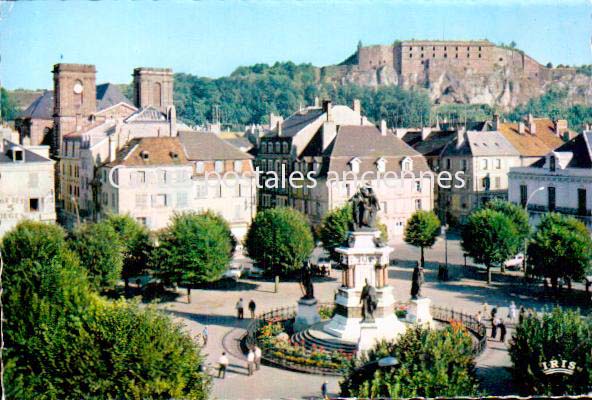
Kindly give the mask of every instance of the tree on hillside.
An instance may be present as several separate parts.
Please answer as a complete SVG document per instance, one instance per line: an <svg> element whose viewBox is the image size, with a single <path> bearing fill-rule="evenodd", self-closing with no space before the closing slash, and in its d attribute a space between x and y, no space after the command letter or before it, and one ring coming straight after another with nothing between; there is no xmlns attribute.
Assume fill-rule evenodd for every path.
<svg viewBox="0 0 592 400"><path fill-rule="evenodd" d="M475 375L473 346L471 336L462 325L456 323L441 330L431 330L419 328L408 329L397 341L383 341L376 344L374 348L358 357L352 358L340 384L342 397L379 398L452 397L477 395L478 383ZM394 357L398 362L395 366L378 368L378 360Z"/></svg>
<svg viewBox="0 0 592 400"><path fill-rule="evenodd" d="M149 257L152 247L148 229L135 220L129 215L122 215L112 214L107 217L106 223L110 225L118 235L120 243L122 247L123 259L122 277L125 282L126 290L128 287L130 278L140 275L146 270Z"/></svg>
<svg viewBox="0 0 592 400"><path fill-rule="evenodd" d="M511 370L515 384L521 394L543 396L588 393L592 380L592 324L576 311L555 308L551 311L525 318L521 324L517 325L515 332L512 336L509 352L512 362ZM573 375L559 374L551 376L543 374L543 369L551 367L550 361L557 361L561 368L564 359L566 363L565 368L571 368L570 363L573 363Z"/></svg>
<svg viewBox="0 0 592 400"><path fill-rule="evenodd" d="M262 266L267 273L278 275L285 275L299 270L314 248L313 236L307 220L303 214L292 208L273 208L258 212L248 231L245 241L245 245L249 256Z"/></svg>
<svg viewBox="0 0 592 400"><path fill-rule="evenodd" d="M85 223L78 226L74 229L70 243L73 250L77 253L81 264L87 271L90 282L95 290L106 290L115 288L117 282L121 277L123 262L123 249L118 235L111 225L105 221L101 221L96 223Z"/></svg>
<svg viewBox="0 0 592 400"><path fill-rule="evenodd" d="M19 112L17 104L5 88L0 88L0 119L4 121L9 121L13 120L18 116Z"/></svg>
<svg viewBox="0 0 592 400"><path fill-rule="evenodd" d="M198 284L219 280L230 263L234 251L235 241L227 222L219 215L209 212L199 214L190 212L174 215L170 224L160 235L159 244L151 254L151 263L159 276L168 284L172 283L186 286L189 303L190 301L191 286Z"/></svg>
<svg viewBox="0 0 592 400"><path fill-rule="evenodd" d="M437 216L431 211L419 210L413 214L406 224L404 239L407 243L420 248L421 252L421 267L425 268L424 248L431 248L435 243L436 239L440 232L441 223Z"/></svg>
<svg viewBox="0 0 592 400"><path fill-rule="evenodd" d="M592 250L592 240L584 224L575 218L555 213L549 213L543 217L528 247L528 254L530 274L551 279L552 288L557 289L558 278L565 278L571 286L571 281L580 281L591 272Z"/></svg>
<svg viewBox="0 0 592 400"><path fill-rule="evenodd" d="M462 238L461 245L464 251L473 258L476 262L485 264L487 271L487 284L491 283L491 268L494 266L500 266L517 252L520 242L517 238L517 230L513 222L507 216L500 212L490 209L482 209L473 212L469 215L467 223L463 226L461 234Z"/></svg>

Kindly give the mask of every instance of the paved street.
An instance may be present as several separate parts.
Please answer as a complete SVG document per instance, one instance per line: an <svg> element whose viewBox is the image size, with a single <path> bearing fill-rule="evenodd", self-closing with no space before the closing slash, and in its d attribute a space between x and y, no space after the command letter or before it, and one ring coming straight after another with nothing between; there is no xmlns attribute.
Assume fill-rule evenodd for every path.
<svg viewBox="0 0 592 400"><path fill-rule="evenodd" d="M201 333L204 325L208 326L209 340L205 350L208 362L214 367L221 352L226 351L231 364L225 380L214 378L213 396L222 399L299 398L320 397L320 388L324 379L328 380L331 394L339 394L338 379L291 372L265 366L252 377L247 376L245 356L239 351L238 342L249 320L236 320L234 305L241 296L246 304L254 298L259 313L276 307L294 306L302 294L297 281L281 282L279 293L274 293L274 285L272 281L242 280L238 283L232 282L218 283L211 288L192 291L192 303L187 304L184 290L176 301L160 304L181 320L193 334ZM451 268L449 282L437 282L437 269L435 263L444 261L444 241L438 241L433 250L425 252L428 265L425 276L424 294L437 305L474 313L483 308L483 303L487 302L490 307L498 306L500 317L506 317L508 304L513 300L519 305L540 310L545 303L537 298L540 289L524 287L519 279L494 275L494 282L488 287L484 282L485 273L467 273L462 266L464 261L458 240L448 240L449 263L459 265ZM484 388L497 394L508 394L509 375L506 368L511 364L504 343L489 341L487 350L477 359L478 373ZM398 263L389 269L389 282L395 289L395 295L398 300L408 300L413 261L418 259L420 251L403 243L395 243L392 258ZM339 285L339 271L333 271L332 277L318 280L315 284L315 294L320 301L332 301L334 292ZM508 339L512 336L509 330Z"/></svg>

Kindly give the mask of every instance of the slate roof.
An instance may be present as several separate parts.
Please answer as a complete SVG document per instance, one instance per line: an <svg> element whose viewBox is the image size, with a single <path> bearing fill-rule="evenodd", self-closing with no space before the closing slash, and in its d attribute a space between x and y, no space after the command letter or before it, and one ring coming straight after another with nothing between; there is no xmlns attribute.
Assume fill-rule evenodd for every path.
<svg viewBox="0 0 592 400"><path fill-rule="evenodd" d="M555 153L570 153L571 158L564 168L592 168L592 149L591 145L592 141L592 131L586 131L572 139L553 151ZM543 168L545 163L545 157L543 157L533 164L532 167L537 168Z"/></svg>
<svg viewBox="0 0 592 400"><path fill-rule="evenodd" d="M46 91L34 100L24 111L19 114L19 118L46 119L53 119L54 104L54 100L53 91Z"/></svg>
<svg viewBox="0 0 592 400"><path fill-rule="evenodd" d="M323 108L317 108L309 107L293 114L282 122L282 137L293 137L301 130L324 114ZM274 129L268 133L268 136L276 136L275 127L271 127Z"/></svg>
<svg viewBox="0 0 592 400"><path fill-rule="evenodd" d="M146 138L137 138L133 139L121 150L118 153L115 161L105 164L110 167L118 165L131 166L181 165L186 164L188 161L183 147L178 137L148 137ZM147 158L141 157L144 152L148 154Z"/></svg>
<svg viewBox="0 0 592 400"><path fill-rule="evenodd" d="M456 139L447 145L442 154L446 156L468 156L470 155L478 157L485 156L519 156L520 154L504 136L499 131L467 131L464 142L458 148Z"/></svg>
<svg viewBox="0 0 592 400"><path fill-rule="evenodd" d="M138 110L129 116L124 120L125 123L136 122L159 122L166 121L167 119L166 115L159 110L151 106L147 106Z"/></svg>
<svg viewBox="0 0 592 400"><path fill-rule="evenodd" d="M116 85L109 83L105 83L96 86L97 112L108 108L112 106L123 102L129 105L134 106L134 104L126 97L123 94Z"/></svg>
<svg viewBox="0 0 592 400"><path fill-rule="evenodd" d="M382 135L379 129L374 126L352 125L345 125L340 127L333 143L328 149L329 162L321 171L321 176L329 171L341 174L346 171L351 171L350 161L355 158L360 159L359 170L360 174L366 171L377 172L376 163L381 157L386 160L386 171L393 171L399 173L401 169L401 161L408 157L413 159L413 172L430 171L425 159L422 155L393 134Z"/></svg>
<svg viewBox="0 0 592 400"><path fill-rule="evenodd" d="M456 131L432 131L423 141L421 131L413 131L405 134L402 139L406 143L424 156L439 156L446 145L450 142L456 140Z"/></svg>
<svg viewBox="0 0 592 400"><path fill-rule="evenodd" d="M50 159L42 156L28 149L24 146L18 145L9 141L5 141L5 147L3 152L0 152L0 164L12 164L23 163L20 161L14 161L11 153L13 149L22 150L24 153L24 163L31 163L54 162Z"/></svg>
<svg viewBox="0 0 592 400"><path fill-rule="evenodd" d="M224 139L226 142L232 145L238 149L246 149L246 152L247 151L251 150L254 146L247 138L243 137L238 137L234 138Z"/></svg>
<svg viewBox="0 0 592 400"><path fill-rule="evenodd" d="M531 134L527 122L525 125L525 134L520 134L518 129L519 123L501 123L497 130L502 133L505 137L516 149L522 156L543 156L564 143L562 139L556 135L553 121L547 118L534 118L536 129L535 134Z"/></svg>
<svg viewBox="0 0 592 400"><path fill-rule="evenodd" d="M205 133L190 131L183 131L178 133L179 140L183 145L186 151L188 160L237 160L252 159L252 156L240 150L224 140L220 138L214 133Z"/></svg>

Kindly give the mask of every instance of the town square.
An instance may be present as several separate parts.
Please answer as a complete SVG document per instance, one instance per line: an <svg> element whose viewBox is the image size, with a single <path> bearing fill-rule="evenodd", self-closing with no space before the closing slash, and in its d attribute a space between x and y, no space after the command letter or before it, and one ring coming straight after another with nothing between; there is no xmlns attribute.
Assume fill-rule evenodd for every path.
<svg viewBox="0 0 592 400"><path fill-rule="evenodd" d="M400 1L354 2L321 0L308 2L0 2L0 399L406 399L589 398L592 394L592 70L590 3L581 1L406 2Z"/></svg>

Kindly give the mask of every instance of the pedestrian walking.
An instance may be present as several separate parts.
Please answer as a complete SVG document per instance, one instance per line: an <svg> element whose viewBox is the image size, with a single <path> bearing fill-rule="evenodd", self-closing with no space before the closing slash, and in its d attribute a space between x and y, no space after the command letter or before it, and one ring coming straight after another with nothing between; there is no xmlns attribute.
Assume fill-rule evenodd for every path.
<svg viewBox="0 0 592 400"><path fill-rule="evenodd" d="M522 324L526 315L526 311L524 307L522 306L521 305L519 312L518 321L519 319L519 324Z"/></svg>
<svg viewBox="0 0 592 400"><path fill-rule="evenodd" d="M321 387L322 397L325 400L329 399L328 398L328 381L325 380L322 385Z"/></svg>
<svg viewBox="0 0 592 400"><path fill-rule="evenodd" d="M510 305L509 306L508 318L513 322L516 320L517 314L517 309L516 305L514 301L511 301Z"/></svg>
<svg viewBox="0 0 592 400"><path fill-rule="evenodd" d="M255 354L252 348L251 348L247 356L248 371L248 375L251 376L252 376L254 372L255 358Z"/></svg>
<svg viewBox="0 0 592 400"><path fill-rule="evenodd" d="M476 315L476 321L479 323L483 322L482 321L482 315L481 311L478 311Z"/></svg>
<svg viewBox="0 0 592 400"><path fill-rule="evenodd" d="M202 332L203 346L205 347L207 345L208 337L208 327L206 326L204 326L204 328Z"/></svg>
<svg viewBox="0 0 592 400"><path fill-rule="evenodd" d="M492 320L496 318L497 314L497 308L495 305L491 310L491 318Z"/></svg>
<svg viewBox="0 0 592 400"><path fill-rule="evenodd" d="M256 304L253 299L251 299L248 305L248 307L250 311L251 319L254 319L255 317Z"/></svg>
<svg viewBox="0 0 592 400"><path fill-rule="evenodd" d="M255 366L256 370L259 370L260 368L262 356L262 351L256 344L254 348L255 362Z"/></svg>
<svg viewBox="0 0 592 400"><path fill-rule="evenodd" d="M494 318L492 321L492 331L491 338L495 340L496 338L497 340L497 331L500 321L498 318Z"/></svg>
<svg viewBox="0 0 592 400"><path fill-rule="evenodd" d="M224 379L225 378L226 370L229 364L229 362L228 357L227 357L225 352L224 351L218 361L219 367L218 374L218 378Z"/></svg>
<svg viewBox="0 0 592 400"><path fill-rule="evenodd" d="M239 319L243 319L244 317L244 309L243 300L241 297L237 303L236 303L235 307L237 311L237 318Z"/></svg>
<svg viewBox="0 0 592 400"><path fill-rule="evenodd" d="M500 334L500 340L503 344L505 341L506 336L507 332L507 329L505 323L506 322L502 319L499 324Z"/></svg>

